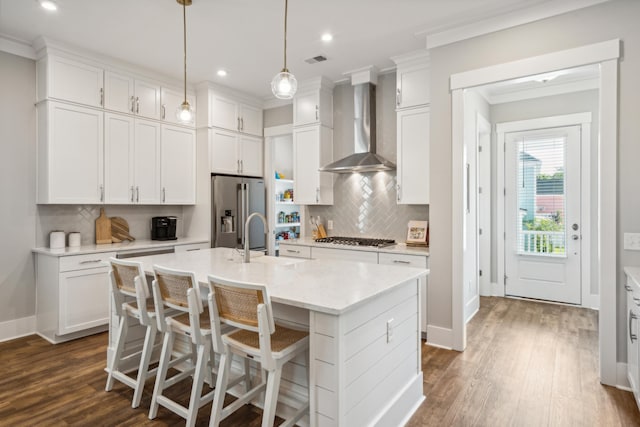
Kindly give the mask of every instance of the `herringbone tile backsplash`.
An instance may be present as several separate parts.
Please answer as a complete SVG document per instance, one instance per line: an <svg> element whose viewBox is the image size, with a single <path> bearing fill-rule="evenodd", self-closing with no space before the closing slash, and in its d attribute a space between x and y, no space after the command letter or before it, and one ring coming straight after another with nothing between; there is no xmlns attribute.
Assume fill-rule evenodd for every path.
<svg viewBox="0 0 640 427"><path fill-rule="evenodd" d="M327 234L337 236L388 238L393 239L399 242L405 242L407 233L407 225L410 220L428 220L429 214L429 205L397 205L396 200L396 173L382 172L361 174L338 174L334 186L334 204L329 206L308 206L308 216L319 216L326 229L327 220L333 220L334 228ZM309 236L311 235L311 226L305 227Z"/></svg>

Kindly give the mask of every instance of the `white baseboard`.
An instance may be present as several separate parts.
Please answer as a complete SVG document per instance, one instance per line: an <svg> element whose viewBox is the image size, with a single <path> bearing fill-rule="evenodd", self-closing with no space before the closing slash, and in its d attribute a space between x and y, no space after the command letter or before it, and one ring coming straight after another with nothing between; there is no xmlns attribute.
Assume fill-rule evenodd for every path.
<svg viewBox="0 0 640 427"><path fill-rule="evenodd" d="M600 300L600 296L596 294L588 294L583 300L582 307L588 308L596 310L599 310Z"/></svg>
<svg viewBox="0 0 640 427"><path fill-rule="evenodd" d="M618 362L616 366L617 370L616 374L616 387L623 390L632 391L627 377L627 363Z"/></svg>
<svg viewBox="0 0 640 427"><path fill-rule="evenodd" d="M503 297L505 296L504 289L504 285L499 285L498 283L492 282L491 285L491 295L494 296Z"/></svg>
<svg viewBox="0 0 640 427"><path fill-rule="evenodd" d="M35 334L36 324L36 315L2 322L0 322L0 342L2 342L18 338L29 335Z"/></svg>
<svg viewBox="0 0 640 427"><path fill-rule="evenodd" d="M432 346L446 349L451 350L453 347L453 333L452 329L445 328L429 325L427 327L427 340L426 344Z"/></svg>

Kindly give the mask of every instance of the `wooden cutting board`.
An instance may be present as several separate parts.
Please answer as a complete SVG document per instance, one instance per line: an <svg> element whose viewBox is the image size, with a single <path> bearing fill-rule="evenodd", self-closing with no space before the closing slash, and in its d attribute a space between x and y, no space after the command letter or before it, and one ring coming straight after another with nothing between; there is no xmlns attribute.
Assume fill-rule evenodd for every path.
<svg viewBox="0 0 640 427"><path fill-rule="evenodd" d="M318 236L321 238L326 238L327 236L327 234L323 224L318 223L317 228L318 232Z"/></svg>
<svg viewBox="0 0 640 427"><path fill-rule="evenodd" d="M96 244L108 244L112 243L111 228L111 221L105 214L104 208L100 208L100 216L96 219L95 224L95 232Z"/></svg>
<svg viewBox="0 0 640 427"><path fill-rule="evenodd" d="M120 217L111 217L111 232L112 240L115 244L124 240L134 241L136 239L129 234L129 226L127 222L124 218Z"/></svg>

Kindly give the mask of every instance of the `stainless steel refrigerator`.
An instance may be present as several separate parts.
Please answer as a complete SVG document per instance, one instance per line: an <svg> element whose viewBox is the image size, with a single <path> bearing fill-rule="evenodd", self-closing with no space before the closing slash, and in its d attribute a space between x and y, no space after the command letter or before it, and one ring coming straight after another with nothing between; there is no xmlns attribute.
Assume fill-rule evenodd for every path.
<svg viewBox="0 0 640 427"><path fill-rule="evenodd" d="M243 231L246 218L252 213L259 212L266 216L266 193L264 180L260 178L252 178L218 175L212 175L212 234L211 239L212 247L221 247L242 248L244 244L244 238ZM248 231L251 250L266 250L265 230L259 218L253 218Z"/></svg>

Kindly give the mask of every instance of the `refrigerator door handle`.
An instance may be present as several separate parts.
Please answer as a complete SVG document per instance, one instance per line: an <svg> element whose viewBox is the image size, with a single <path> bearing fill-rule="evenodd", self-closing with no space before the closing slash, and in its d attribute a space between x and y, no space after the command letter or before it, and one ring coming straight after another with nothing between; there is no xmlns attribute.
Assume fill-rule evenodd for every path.
<svg viewBox="0 0 640 427"><path fill-rule="evenodd" d="M237 222L236 226L238 239L237 238L238 247L242 247L244 243L243 229L244 227L244 183L237 184Z"/></svg>

